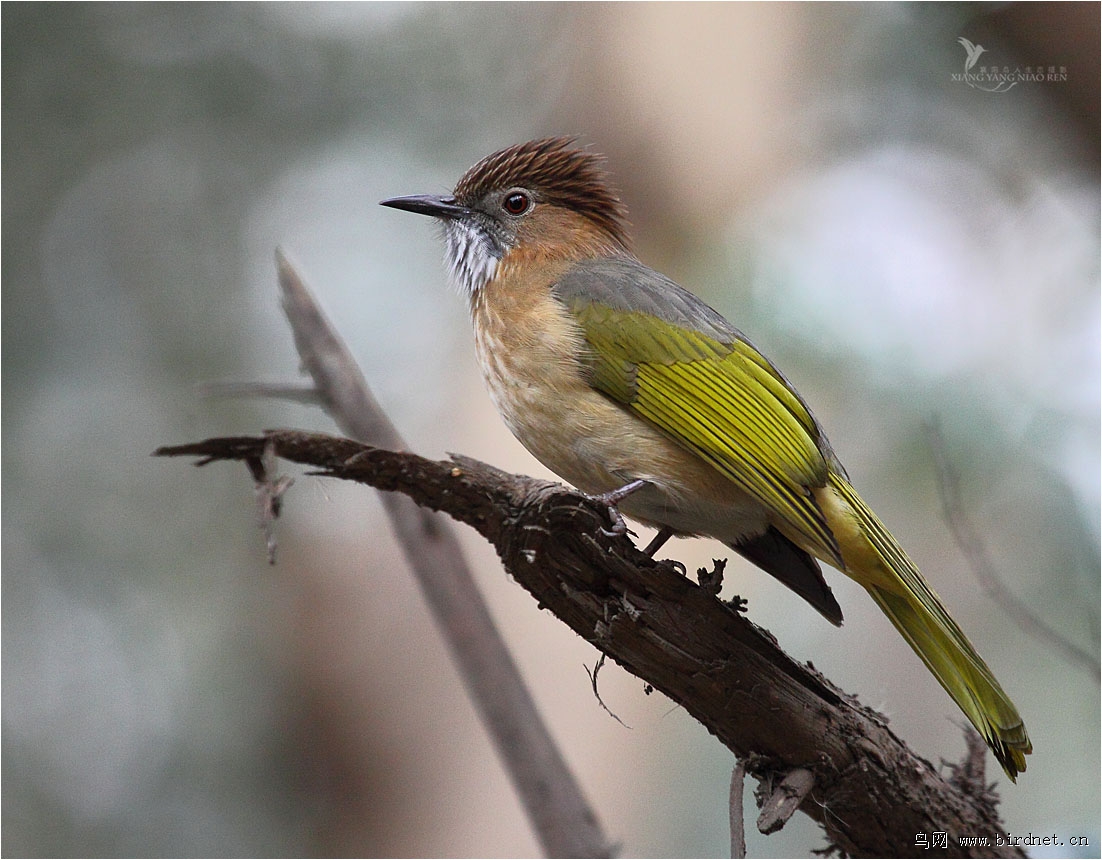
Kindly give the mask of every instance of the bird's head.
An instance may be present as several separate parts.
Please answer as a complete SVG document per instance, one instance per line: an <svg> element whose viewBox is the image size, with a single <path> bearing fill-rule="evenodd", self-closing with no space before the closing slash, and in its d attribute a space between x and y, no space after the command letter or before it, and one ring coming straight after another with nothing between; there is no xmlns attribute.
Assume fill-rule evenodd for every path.
<svg viewBox="0 0 1102 860"><path fill-rule="evenodd" d="M555 137L518 144L488 156L466 171L451 195L421 195L384 200L382 205L437 217L444 227L448 266L454 285L471 297L496 276L501 262L526 264L620 254L627 252L626 210L605 176L602 157L575 147L573 138Z"/></svg>

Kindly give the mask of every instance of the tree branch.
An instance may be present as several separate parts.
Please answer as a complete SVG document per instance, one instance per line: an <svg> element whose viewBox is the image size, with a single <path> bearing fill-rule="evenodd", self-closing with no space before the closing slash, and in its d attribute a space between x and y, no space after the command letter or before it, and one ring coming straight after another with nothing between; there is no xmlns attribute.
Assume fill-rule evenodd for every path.
<svg viewBox="0 0 1102 860"><path fill-rule="evenodd" d="M553 857L608 857L611 847L595 815L546 726L525 683L480 594L451 523L443 516L424 509L402 494L383 493L383 507L471 699L513 785L546 855ZM273 395L320 404L350 437L385 448L404 449L405 442L374 397L354 359L283 252L277 250L276 257L282 301L302 364L314 382L314 388L284 385L220 387L220 393ZM258 490L258 498L267 499L271 493Z"/></svg>
<svg viewBox="0 0 1102 860"><path fill-rule="evenodd" d="M916 853L915 834L949 833L949 844L943 856L1024 856L1018 850L992 844L1002 828L989 794L944 779L888 729L885 718L845 694L809 666L796 663L779 649L772 637L666 563L655 561L637 550L627 537L606 535L607 510L558 484L510 474L461 456L440 462L317 434L278 430L259 437L232 437L161 449L158 456L200 456L199 465L226 458L260 463L267 446L279 457L314 467L314 474L355 481L407 495L419 505L445 512L479 532L494 545L508 572L546 608L602 652L685 708L735 754L760 781L776 773L778 782L798 767L809 771L814 784L798 808L823 826L834 849L852 856L899 856ZM988 836L989 846L960 845L961 837Z"/></svg>
<svg viewBox="0 0 1102 860"><path fill-rule="evenodd" d="M735 860L739 860L746 857L745 830L743 806L744 786L746 771L745 764L737 759L732 771L729 796L729 822L731 842L731 857Z"/></svg>

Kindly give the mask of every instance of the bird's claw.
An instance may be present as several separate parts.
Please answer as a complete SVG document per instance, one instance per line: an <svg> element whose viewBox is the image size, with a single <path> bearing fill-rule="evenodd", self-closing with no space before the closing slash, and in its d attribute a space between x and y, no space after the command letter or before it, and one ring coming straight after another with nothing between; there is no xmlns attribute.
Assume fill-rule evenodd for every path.
<svg viewBox="0 0 1102 860"><path fill-rule="evenodd" d="M623 499L645 486L648 482L641 479L636 479L617 489L601 494L589 496L591 500L606 505L611 525L611 529L599 528L602 534L609 537L619 537L628 533L628 528L624 519L617 506Z"/></svg>
<svg viewBox="0 0 1102 860"><path fill-rule="evenodd" d="M599 529L600 533L608 537L620 537L629 531L623 516L614 504L608 504L607 509L609 518L612 524L610 529L602 527Z"/></svg>

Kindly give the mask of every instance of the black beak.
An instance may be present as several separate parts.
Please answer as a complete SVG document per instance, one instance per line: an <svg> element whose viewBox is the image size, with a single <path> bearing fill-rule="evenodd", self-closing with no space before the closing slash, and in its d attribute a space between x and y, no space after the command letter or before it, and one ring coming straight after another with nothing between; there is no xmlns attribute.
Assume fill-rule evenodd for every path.
<svg viewBox="0 0 1102 860"><path fill-rule="evenodd" d="M461 218L470 214L470 210L463 206L457 204L455 198L448 196L426 195L409 196L393 198L381 201L380 205L425 215L446 219L452 219Z"/></svg>

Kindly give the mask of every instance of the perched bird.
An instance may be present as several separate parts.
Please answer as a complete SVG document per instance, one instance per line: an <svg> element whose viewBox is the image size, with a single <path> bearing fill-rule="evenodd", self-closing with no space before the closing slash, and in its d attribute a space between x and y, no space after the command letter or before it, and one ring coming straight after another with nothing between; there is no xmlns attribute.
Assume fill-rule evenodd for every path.
<svg viewBox="0 0 1102 860"><path fill-rule="evenodd" d="M451 195L398 197L381 205L432 216L442 222L451 281L468 299L480 367L493 400L513 434L541 462L583 492L601 496L629 516L660 531L647 550L652 555L671 534L716 537L796 592L837 626L843 615L815 560L834 566L864 587L981 734L1012 781L1033 748L1018 711L911 560L852 486L811 410L780 371L720 314L671 280L641 263L629 249L625 208L609 184L600 157L575 147L571 138L552 138L515 145L486 157L463 175Z"/></svg>

